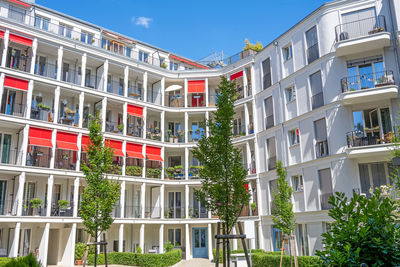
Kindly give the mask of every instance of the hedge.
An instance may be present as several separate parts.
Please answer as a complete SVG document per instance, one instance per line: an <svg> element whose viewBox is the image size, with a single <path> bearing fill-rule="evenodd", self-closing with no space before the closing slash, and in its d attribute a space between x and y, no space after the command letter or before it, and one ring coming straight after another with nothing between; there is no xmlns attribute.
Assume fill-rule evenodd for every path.
<svg viewBox="0 0 400 267"><path fill-rule="evenodd" d="M107 258L108 264L112 264L132 266L140 266L144 267L157 266L171 266L181 261L182 257L182 251L179 249L161 254L143 254L137 253L119 252L115 252L107 253ZM97 260L97 264L105 264L104 254L99 254ZM94 255L90 254L88 257L88 264L93 266L94 262Z"/></svg>
<svg viewBox="0 0 400 267"><path fill-rule="evenodd" d="M2 257L0 259L0 267L2 267L7 263L12 260L10 259L12 258L8 258Z"/></svg>
<svg viewBox="0 0 400 267"><path fill-rule="evenodd" d="M255 253L253 254L252 255L252 259L253 267L271 267L280 266L280 261L281 257L282 256L268 253ZM298 266L301 267L319 267L323 266L323 264L319 257L313 256L298 256ZM282 266L285 267L289 267L291 266L290 261L290 257L284 254L283 258L283 262ZM292 261L293 263L294 259L292 256Z"/></svg>
<svg viewBox="0 0 400 267"><path fill-rule="evenodd" d="M264 250L260 249L252 249L251 251L252 255L254 253L266 253L275 255L280 255L281 253L280 251L276 252L264 252ZM240 250L231 250L231 254L245 253L243 249L238 249ZM221 263L223 262L222 253L222 248L220 248L219 255L219 263ZM215 263L216 253L216 249L213 249L213 260ZM247 251L250 253L250 250Z"/></svg>
<svg viewBox="0 0 400 267"><path fill-rule="evenodd" d="M3 267L39 267L41 266L34 255L33 254L29 254L29 255L23 257L13 258L0 258L0 266Z"/></svg>

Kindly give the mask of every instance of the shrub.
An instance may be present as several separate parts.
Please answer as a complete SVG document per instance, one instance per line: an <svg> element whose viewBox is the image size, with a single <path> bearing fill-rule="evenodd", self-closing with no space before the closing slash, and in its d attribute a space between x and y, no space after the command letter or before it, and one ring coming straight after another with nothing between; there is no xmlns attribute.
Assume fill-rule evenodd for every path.
<svg viewBox="0 0 400 267"><path fill-rule="evenodd" d="M174 245L169 241L165 243L164 248L165 252L169 252L173 250L174 249Z"/></svg>
<svg viewBox="0 0 400 267"><path fill-rule="evenodd" d="M58 207L62 209L66 209L69 203L67 200L58 200Z"/></svg>
<svg viewBox="0 0 400 267"><path fill-rule="evenodd" d="M12 260L11 259L11 258L0 257L0 267L2 267L7 263Z"/></svg>
<svg viewBox="0 0 400 267"><path fill-rule="evenodd" d="M29 254L28 256L10 259L9 260L8 262L1 266L8 267L40 267L40 263L37 260L33 254Z"/></svg>
<svg viewBox="0 0 400 267"><path fill-rule="evenodd" d="M126 166L126 175L131 176L136 176L141 177L142 175L142 167L140 166Z"/></svg>
<svg viewBox="0 0 400 267"><path fill-rule="evenodd" d="M279 256L281 252L264 252L264 250L260 249L252 249L251 252L254 253L262 253L275 254L279 254ZM243 249L238 249L240 250L231 250L231 254L245 253ZM220 248L219 253L219 262L222 263L223 261L222 252L222 248ZM215 263L216 253L216 249L213 249L213 260ZM250 253L250 250L248 250L248 253Z"/></svg>
<svg viewBox="0 0 400 267"><path fill-rule="evenodd" d="M252 254L252 259L253 267L276 266L280 266L280 262L281 256L276 253L272 254L267 252L268 253L256 253ZM323 266L322 262L319 257L313 256L299 256L298 259L298 266L301 267L318 267ZM287 267L291 266L290 261L290 257L284 254L282 263L282 267ZM291 259L293 264L294 258L293 260L293 256Z"/></svg>

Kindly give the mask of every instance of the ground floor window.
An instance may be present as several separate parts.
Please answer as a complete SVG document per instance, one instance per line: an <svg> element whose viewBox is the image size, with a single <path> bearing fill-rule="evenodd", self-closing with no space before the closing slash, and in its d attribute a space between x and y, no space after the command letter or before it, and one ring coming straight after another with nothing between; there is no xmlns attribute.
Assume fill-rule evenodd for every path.
<svg viewBox="0 0 400 267"><path fill-rule="evenodd" d="M168 241L176 247L180 247L182 243L181 242L181 229L177 228L178 229L168 229Z"/></svg>
<svg viewBox="0 0 400 267"><path fill-rule="evenodd" d="M302 256L307 256L309 255L308 236L308 229L307 224L297 224L296 227L295 234L297 243L297 247L299 255Z"/></svg>

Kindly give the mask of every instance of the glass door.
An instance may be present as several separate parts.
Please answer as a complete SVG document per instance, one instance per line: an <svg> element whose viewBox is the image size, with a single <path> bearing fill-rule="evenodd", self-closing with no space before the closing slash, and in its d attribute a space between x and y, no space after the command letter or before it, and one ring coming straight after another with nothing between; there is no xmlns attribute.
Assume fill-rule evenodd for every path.
<svg viewBox="0 0 400 267"><path fill-rule="evenodd" d="M4 215L5 214L6 204L6 194L7 182L5 181L0 181L0 215Z"/></svg>
<svg viewBox="0 0 400 267"><path fill-rule="evenodd" d="M11 139L11 135L7 134L5 134L3 135L2 150L1 159L1 163L5 163L6 164L10 163L10 157ZM0 135L0 140L1 138L1 133Z"/></svg>
<svg viewBox="0 0 400 267"><path fill-rule="evenodd" d="M193 258L208 258L208 245L207 228L203 227L199 228L193 228L192 231L193 235L192 239L193 253Z"/></svg>

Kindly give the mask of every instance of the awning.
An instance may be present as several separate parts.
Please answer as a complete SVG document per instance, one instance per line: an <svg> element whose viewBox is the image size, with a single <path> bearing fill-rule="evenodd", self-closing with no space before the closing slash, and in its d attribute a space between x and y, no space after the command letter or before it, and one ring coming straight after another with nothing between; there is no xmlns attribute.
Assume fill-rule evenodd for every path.
<svg viewBox="0 0 400 267"><path fill-rule="evenodd" d="M52 130L39 128L31 127L30 126L29 133L29 145L35 146L46 147L52 148Z"/></svg>
<svg viewBox="0 0 400 267"><path fill-rule="evenodd" d="M4 39L4 31L1 31L0 29L0 38Z"/></svg>
<svg viewBox="0 0 400 267"><path fill-rule="evenodd" d="M146 154L147 160L159 161L163 161L162 157L161 156L161 149L160 147L146 146Z"/></svg>
<svg viewBox="0 0 400 267"><path fill-rule="evenodd" d="M27 3L17 0L9 0L9 1L24 7L29 7L31 6Z"/></svg>
<svg viewBox="0 0 400 267"><path fill-rule="evenodd" d="M165 89L165 92L170 92L182 89L182 86L180 85L172 85L168 87Z"/></svg>
<svg viewBox="0 0 400 267"><path fill-rule="evenodd" d="M75 134L64 132L57 132L56 141L57 147L58 149L62 149L69 150L78 151L77 142L77 134Z"/></svg>
<svg viewBox="0 0 400 267"><path fill-rule="evenodd" d="M89 144L91 143L90 140L89 136L83 135L82 134L81 147L81 151L83 152L87 152Z"/></svg>
<svg viewBox="0 0 400 267"><path fill-rule="evenodd" d="M10 41L21 44L27 46L32 46L32 40L28 38L13 34L10 33L9 37Z"/></svg>
<svg viewBox="0 0 400 267"><path fill-rule="evenodd" d="M127 156L131 158L135 158L144 159L144 157L142 153L142 146L141 144L127 143L126 146L126 150Z"/></svg>
<svg viewBox="0 0 400 267"><path fill-rule="evenodd" d="M6 87L10 87L16 89L24 90L27 91L28 89L29 81L9 76L5 76L4 85Z"/></svg>
<svg viewBox="0 0 400 267"><path fill-rule="evenodd" d="M133 116L140 117L142 118L143 116L143 107L132 105L128 104L127 108L127 112L128 114Z"/></svg>
<svg viewBox="0 0 400 267"><path fill-rule="evenodd" d="M243 76L243 71L240 71L230 76L230 80L232 81L238 78Z"/></svg>
<svg viewBox="0 0 400 267"><path fill-rule="evenodd" d="M188 81L188 93L204 93L205 91L205 81L203 80L195 80L193 81Z"/></svg>
<svg viewBox="0 0 400 267"><path fill-rule="evenodd" d="M105 145L114 149L114 154L115 156L119 156L123 157L125 156L122 150L122 141L110 140L106 139L105 144L107 144Z"/></svg>

